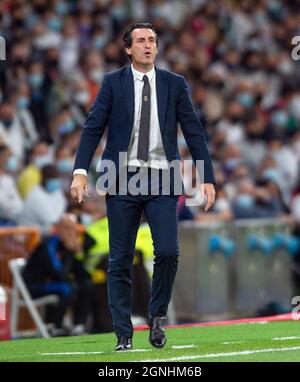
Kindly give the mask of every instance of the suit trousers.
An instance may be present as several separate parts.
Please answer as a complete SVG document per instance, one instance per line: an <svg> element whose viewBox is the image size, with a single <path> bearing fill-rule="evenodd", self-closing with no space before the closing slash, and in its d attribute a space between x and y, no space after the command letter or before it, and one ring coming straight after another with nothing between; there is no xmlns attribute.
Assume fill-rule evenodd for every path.
<svg viewBox="0 0 300 382"><path fill-rule="evenodd" d="M109 306L113 321L114 329L117 337L132 337L133 329L131 318L131 270L134 254L136 237L143 211L149 225L152 235L154 250L154 262L152 279L151 296L149 304L149 316L166 316L169 302L170 302L172 289L177 269L179 252L177 228L177 212L178 196L171 193L167 195L161 193L161 179L159 179L158 188L158 195L142 194L133 195L129 193L122 195L118 191L114 195L106 194L106 203L109 228L109 243L110 247L108 273L108 292ZM150 171L143 169L128 173L127 183L139 171L146 171L145 177L151 185Z"/></svg>

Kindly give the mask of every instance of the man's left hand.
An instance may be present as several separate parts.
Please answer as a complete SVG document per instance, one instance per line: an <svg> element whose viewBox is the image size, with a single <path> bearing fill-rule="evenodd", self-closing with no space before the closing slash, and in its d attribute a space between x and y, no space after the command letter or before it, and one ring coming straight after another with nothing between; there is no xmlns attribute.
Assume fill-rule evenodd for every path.
<svg viewBox="0 0 300 382"><path fill-rule="evenodd" d="M204 201L206 196L207 200L206 205L204 210L205 212L209 210L213 205L215 201L216 192L215 191L214 185L211 183L203 183L205 184L201 184L200 188L201 192L201 197Z"/></svg>

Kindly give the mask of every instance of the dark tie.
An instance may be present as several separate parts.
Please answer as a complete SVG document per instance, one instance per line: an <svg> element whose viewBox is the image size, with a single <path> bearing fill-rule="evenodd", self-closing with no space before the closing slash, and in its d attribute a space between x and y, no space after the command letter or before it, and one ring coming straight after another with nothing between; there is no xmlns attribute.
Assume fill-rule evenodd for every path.
<svg viewBox="0 0 300 382"><path fill-rule="evenodd" d="M144 86L143 84L142 99L142 103L140 120L139 133L138 144L137 155L137 159L142 160L146 162L148 161L149 143L150 116L151 104L151 90L149 80L145 74L143 77Z"/></svg>

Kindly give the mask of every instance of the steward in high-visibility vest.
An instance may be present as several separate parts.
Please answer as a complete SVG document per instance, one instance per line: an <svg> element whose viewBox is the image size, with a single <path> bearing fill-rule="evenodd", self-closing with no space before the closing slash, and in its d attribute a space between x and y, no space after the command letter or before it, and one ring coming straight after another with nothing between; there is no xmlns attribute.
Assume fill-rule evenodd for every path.
<svg viewBox="0 0 300 382"><path fill-rule="evenodd" d="M87 251L85 255L82 253L77 253L76 257L84 262L85 268L92 278L93 282L98 283L102 283L106 281L106 276L103 270L97 268L98 265L104 257L108 256L109 252L109 233L107 216L99 220L98 220L87 226L86 230L86 234L94 240L94 244ZM136 250L142 251L144 262L152 261L153 257L153 243L151 233L148 224L144 224L139 227L136 242ZM138 261L138 257L134 256L134 265Z"/></svg>

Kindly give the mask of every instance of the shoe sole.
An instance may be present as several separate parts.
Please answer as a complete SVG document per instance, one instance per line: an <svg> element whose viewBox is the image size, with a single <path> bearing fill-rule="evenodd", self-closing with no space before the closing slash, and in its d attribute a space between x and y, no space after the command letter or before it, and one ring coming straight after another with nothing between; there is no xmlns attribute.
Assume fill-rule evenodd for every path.
<svg viewBox="0 0 300 382"><path fill-rule="evenodd" d="M152 346L156 348L163 348L165 345L167 341L167 337L165 340L162 344L157 344L152 341L150 337L149 336L149 341Z"/></svg>

